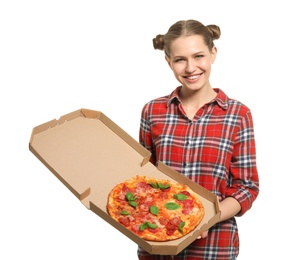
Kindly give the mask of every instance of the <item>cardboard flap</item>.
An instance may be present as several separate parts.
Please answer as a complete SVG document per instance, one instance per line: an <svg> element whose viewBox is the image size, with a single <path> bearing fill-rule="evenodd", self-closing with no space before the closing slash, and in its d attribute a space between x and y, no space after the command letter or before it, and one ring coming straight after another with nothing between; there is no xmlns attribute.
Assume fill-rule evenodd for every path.
<svg viewBox="0 0 295 260"><path fill-rule="evenodd" d="M63 116L58 120L52 120L33 129L29 148L75 195L78 198L89 208L89 195L94 191L99 191L104 188L110 188L109 185L114 185L114 183L104 183L106 175L122 176L122 172L130 171L135 173L141 167L149 160L150 153L119 127L106 117L103 113L86 109L82 109Z"/></svg>

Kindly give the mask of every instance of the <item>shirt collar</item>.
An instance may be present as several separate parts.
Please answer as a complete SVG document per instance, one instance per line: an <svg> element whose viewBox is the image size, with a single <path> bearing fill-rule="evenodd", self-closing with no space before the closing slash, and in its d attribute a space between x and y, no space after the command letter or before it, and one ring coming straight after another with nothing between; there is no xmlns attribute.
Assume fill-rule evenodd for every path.
<svg viewBox="0 0 295 260"><path fill-rule="evenodd" d="M227 95L220 89L216 88L214 88L214 90L217 94L217 96L212 101L212 102L216 102L222 109L226 110L228 107L229 99Z"/></svg>
<svg viewBox="0 0 295 260"><path fill-rule="evenodd" d="M228 107L229 98L226 95L221 89L215 88L214 87L214 91L218 94L217 95L210 103L214 103L216 102L222 109L226 110ZM182 86L178 86L168 97L167 104L167 108L175 99L175 102L180 103L181 103L181 101L179 97L179 91L181 87Z"/></svg>
<svg viewBox="0 0 295 260"><path fill-rule="evenodd" d="M167 108L173 101L174 99L177 103L181 103L181 101L179 97L179 91L181 88L181 86L177 87L168 97L167 104Z"/></svg>

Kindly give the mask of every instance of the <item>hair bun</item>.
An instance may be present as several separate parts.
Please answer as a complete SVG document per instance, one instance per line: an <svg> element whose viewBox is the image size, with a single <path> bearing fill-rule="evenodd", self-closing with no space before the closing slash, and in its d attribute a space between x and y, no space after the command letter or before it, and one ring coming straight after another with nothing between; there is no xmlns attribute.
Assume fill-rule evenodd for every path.
<svg viewBox="0 0 295 260"><path fill-rule="evenodd" d="M219 27L219 26L211 24L209 25L206 26L206 27L208 30L211 36L212 40L214 40L219 39L221 35L221 31Z"/></svg>
<svg viewBox="0 0 295 260"><path fill-rule="evenodd" d="M153 43L154 49L156 49L163 50L164 48L164 35L158 34L160 35L158 35L153 39Z"/></svg>

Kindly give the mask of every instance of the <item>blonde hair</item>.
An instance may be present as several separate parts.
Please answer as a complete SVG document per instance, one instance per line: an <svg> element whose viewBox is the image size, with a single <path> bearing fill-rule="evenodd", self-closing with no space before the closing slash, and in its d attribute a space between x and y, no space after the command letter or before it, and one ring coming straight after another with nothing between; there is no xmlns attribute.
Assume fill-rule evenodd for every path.
<svg viewBox="0 0 295 260"><path fill-rule="evenodd" d="M208 47L210 52L214 46L214 40L219 39L221 34L220 28L216 25L211 24L206 26L200 22L196 20L182 20L173 24L165 35L161 34L157 35L153 40L154 49L164 50L165 54L170 58L170 47L172 42L178 38L185 36L199 35L203 37L205 43Z"/></svg>

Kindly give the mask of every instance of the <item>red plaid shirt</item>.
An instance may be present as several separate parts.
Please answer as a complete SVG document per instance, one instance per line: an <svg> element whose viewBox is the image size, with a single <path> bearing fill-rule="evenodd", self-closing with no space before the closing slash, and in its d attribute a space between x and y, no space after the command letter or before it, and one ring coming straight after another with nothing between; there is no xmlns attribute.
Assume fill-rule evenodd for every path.
<svg viewBox="0 0 295 260"><path fill-rule="evenodd" d="M158 160L162 162L203 186L218 196L220 201L230 196L235 198L241 204L241 211L236 215L241 216L251 207L259 192L259 183L256 165L256 154L253 124L251 112L246 106L235 100L228 98L222 90L214 89L217 93L216 98L202 107L191 121L187 116L182 107L178 94L180 86L169 95L151 101L144 106L142 111L139 141L145 147L152 152L151 162L156 165ZM210 228L207 238L196 240L184 250L175 257L150 255L138 247L138 259L145 260L184 259L188 260L205 259L231 259L239 253L239 239L237 225L234 217L215 225Z"/></svg>

